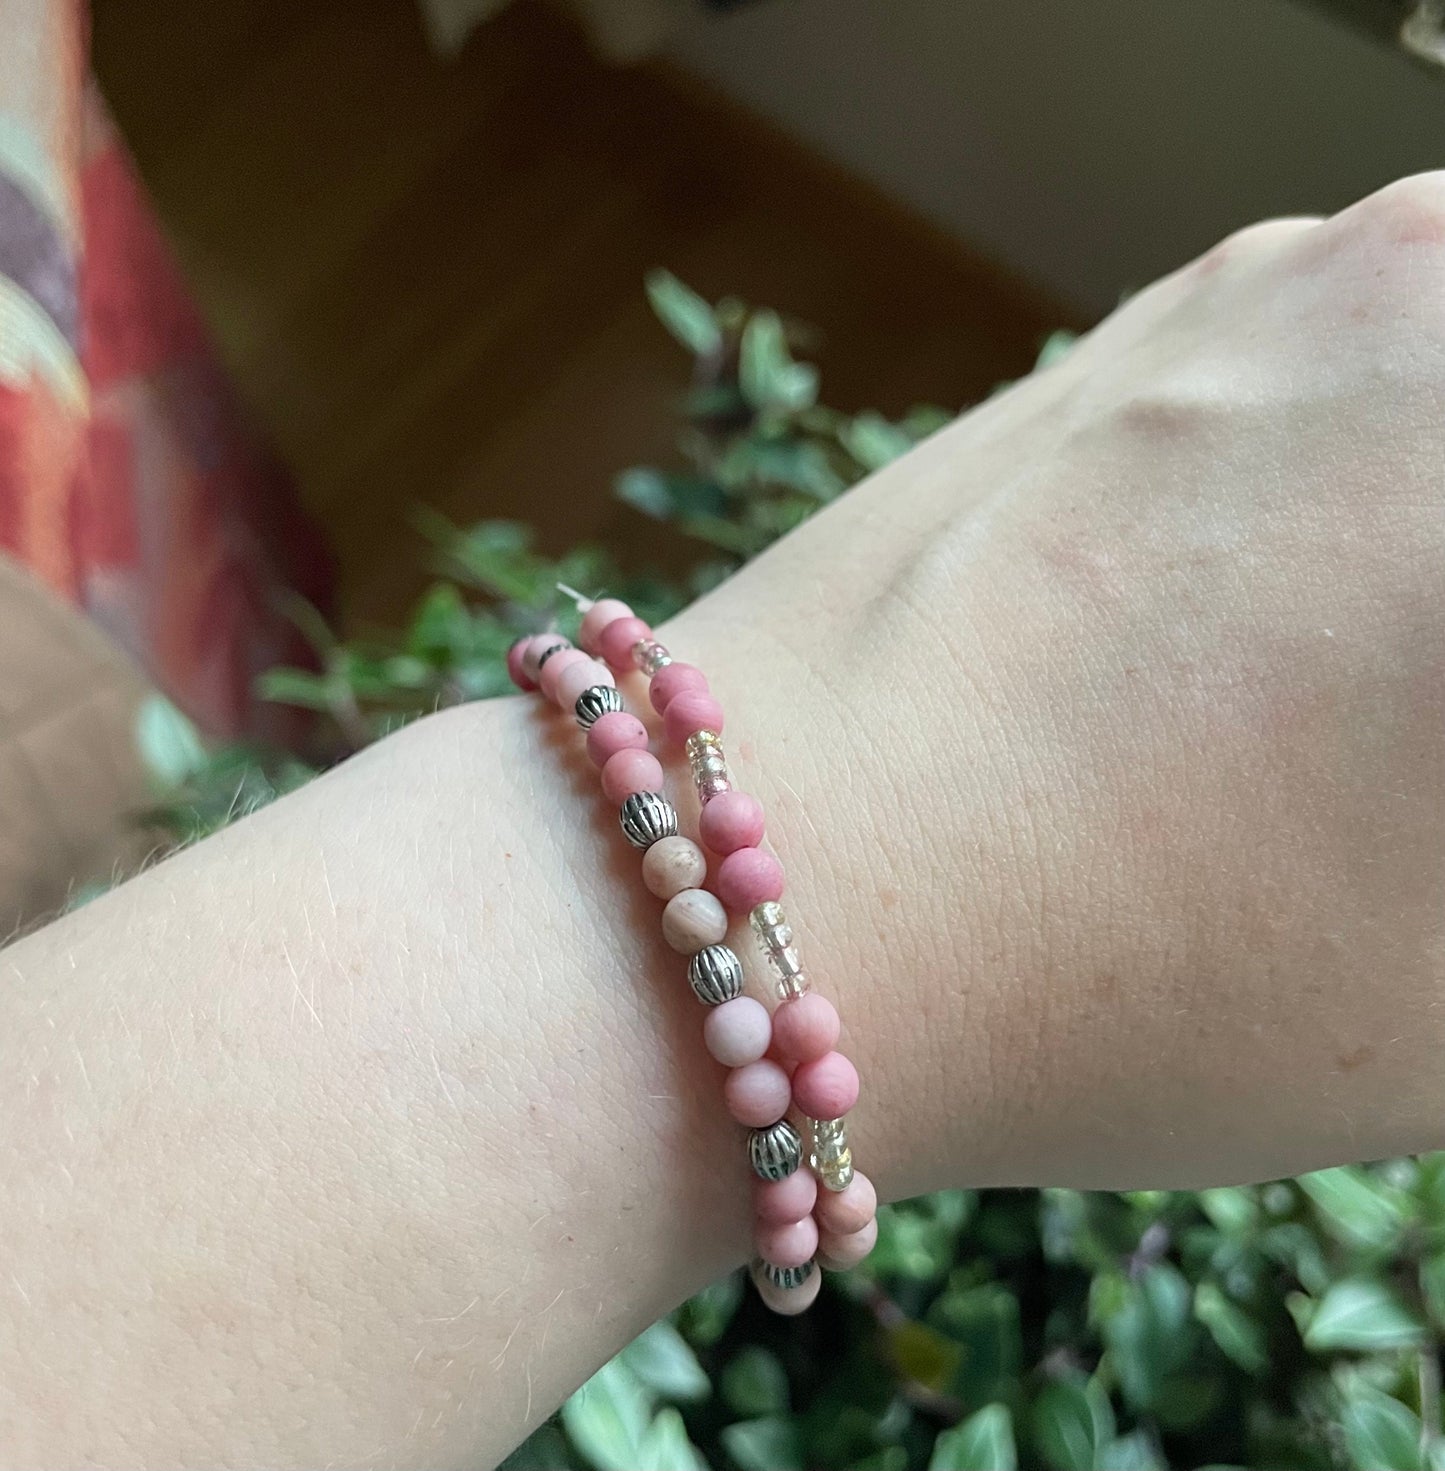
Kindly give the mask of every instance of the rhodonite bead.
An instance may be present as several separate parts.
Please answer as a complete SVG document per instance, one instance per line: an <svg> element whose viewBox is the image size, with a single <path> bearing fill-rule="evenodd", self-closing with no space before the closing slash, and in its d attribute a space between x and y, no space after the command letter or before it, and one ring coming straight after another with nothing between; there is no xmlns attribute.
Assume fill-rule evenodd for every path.
<svg viewBox="0 0 1445 1471"><path fill-rule="evenodd" d="M560 651L571 647L570 642L555 632L534 634L524 644L520 657L520 662L524 673L535 683L539 682L540 666L543 656L554 650Z"/></svg>
<svg viewBox="0 0 1445 1471"><path fill-rule="evenodd" d="M837 1235L848 1235L860 1230L877 1214L877 1198L875 1189L867 1176L855 1171L848 1185L839 1192L823 1191L817 1197L814 1213L821 1229Z"/></svg>
<svg viewBox="0 0 1445 1471"><path fill-rule="evenodd" d="M748 1138L749 1161L756 1175L763 1180L775 1181L784 1179L794 1173L802 1163L803 1153L801 1136L789 1121L782 1119L767 1127L755 1129Z"/></svg>
<svg viewBox="0 0 1445 1471"><path fill-rule="evenodd" d="M857 1265L870 1253L877 1241L878 1228L876 1218L871 1220L857 1231L846 1235L839 1235L829 1231L820 1232L818 1251L818 1260L821 1265L833 1271L846 1271Z"/></svg>
<svg viewBox="0 0 1445 1471"><path fill-rule="evenodd" d="M799 1065L792 1077L793 1100L799 1110L812 1118L827 1121L839 1119L856 1105L859 1093L859 1080L854 1064L840 1052L832 1051L822 1057Z"/></svg>
<svg viewBox="0 0 1445 1471"><path fill-rule="evenodd" d="M585 655L580 663L575 662L566 667L553 682L553 699L561 709L575 714L577 701L583 693L593 688L605 688L614 684L613 676L604 664Z"/></svg>
<svg viewBox="0 0 1445 1471"><path fill-rule="evenodd" d="M596 602L583 614L579 631L579 644L589 652L596 654L599 649L599 639L605 627L616 620L633 617L632 609L623 601L613 598L603 598Z"/></svg>
<svg viewBox="0 0 1445 1471"><path fill-rule="evenodd" d="M734 913L748 913L764 902L777 901L783 892L784 878L781 866L773 855L756 847L736 850L723 859L716 876L716 887L718 895L728 910Z"/></svg>
<svg viewBox="0 0 1445 1471"><path fill-rule="evenodd" d="M808 1170L800 1170L782 1181L755 1181L754 1194L755 1212L758 1220L776 1224L798 1220L812 1213L819 1194L816 1177Z"/></svg>
<svg viewBox="0 0 1445 1471"><path fill-rule="evenodd" d="M596 720L587 732L586 741L587 755L599 769L619 750L630 748L645 749L649 743L646 729L636 717L627 712L608 712Z"/></svg>
<svg viewBox="0 0 1445 1471"><path fill-rule="evenodd" d="M756 847L764 835L765 822L762 805L755 797L743 792L732 790L716 795L704 805L700 817L700 834L705 845L715 853L726 856L740 849Z"/></svg>
<svg viewBox="0 0 1445 1471"><path fill-rule="evenodd" d="M513 643L508 651L506 661L508 676L516 686L524 692L531 692L537 689L536 683L527 673L522 662L531 636L523 636Z"/></svg>
<svg viewBox="0 0 1445 1471"><path fill-rule="evenodd" d="M786 1001L778 1007L773 1017L774 1037L779 1053L796 1062L810 1061L823 1056L832 1050L838 1040L841 1028L840 1018L834 1006L824 997L815 993L809 993Z"/></svg>
<svg viewBox="0 0 1445 1471"><path fill-rule="evenodd" d="M668 900L683 890L700 887L706 876L706 858L699 846L684 836L676 835L659 841L647 849L642 862L642 873L645 886L657 898Z"/></svg>
<svg viewBox="0 0 1445 1471"><path fill-rule="evenodd" d="M727 932L727 914L717 897L704 888L682 890L668 901L662 916L663 937L671 947L683 954L692 955L723 940Z"/></svg>
<svg viewBox="0 0 1445 1471"><path fill-rule="evenodd" d="M663 715L664 726L669 739L679 743L684 742L691 734L705 729L720 736L724 725L724 716L720 704L709 694L697 691L683 691L670 700Z"/></svg>
<svg viewBox="0 0 1445 1471"><path fill-rule="evenodd" d="M624 834L631 845L642 850L659 841L677 833L677 814L671 803L657 793L643 791L628 796L621 805L619 820Z"/></svg>
<svg viewBox="0 0 1445 1471"><path fill-rule="evenodd" d="M792 1316L805 1312L817 1298L821 1283L821 1273L814 1268L804 1277L790 1286L781 1286L765 1273L764 1266L760 1258L751 1269L751 1277L761 1299L770 1310L782 1316Z"/></svg>
<svg viewBox="0 0 1445 1471"><path fill-rule="evenodd" d="M791 1095L790 1081L784 1069L774 1061L766 1058L732 1069L724 1083L724 1096L729 1112L736 1121L748 1127L760 1128L778 1121L786 1113Z"/></svg>
<svg viewBox="0 0 1445 1471"><path fill-rule="evenodd" d="M650 752L634 748L628 748L615 753L602 768L601 782L604 793L612 802L619 805L635 792L661 793L664 785L664 773L660 762Z"/></svg>
<svg viewBox="0 0 1445 1471"><path fill-rule="evenodd" d="M663 715L670 700L680 693L687 691L706 693L709 688L708 682L701 670L690 664L675 661L654 673L649 686L649 698L658 715Z"/></svg>
<svg viewBox="0 0 1445 1471"><path fill-rule="evenodd" d="M616 673L620 674L635 668L633 650L637 643L651 638L651 629L645 621L634 616L616 618L607 624L599 635L598 648L601 655Z"/></svg>
<svg viewBox="0 0 1445 1471"><path fill-rule="evenodd" d="M688 970L689 984L700 1001L710 1006L721 1006L741 996L744 980L742 965L738 957L728 946L719 943L709 945L697 951L690 960Z"/></svg>
<svg viewBox="0 0 1445 1471"><path fill-rule="evenodd" d="M819 1231L811 1215L793 1221L782 1223L759 1222L755 1228L754 1243L758 1255L769 1264L783 1268L800 1267L812 1260L819 1246Z"/></svg>
<svg viewBox="0 0 1445 1471"><path fill-rule="evenodd" d="M548 658L541 665L538 680L539 687L544 697L554 704L558 703L558 683L564 673L570 669L590 665L592 661L583 651L568 646Z"/></svg>
<svg viewBox="0 0 1445 1471"><path fill-rule="evenodd" d="M709 1011L703 1026L704 1043L711 1056L727 1067L737 1068L762 1059L767 1053L772 1035L772 1023L766 1008L753 998L739 995L721 1003Z"/></svg>

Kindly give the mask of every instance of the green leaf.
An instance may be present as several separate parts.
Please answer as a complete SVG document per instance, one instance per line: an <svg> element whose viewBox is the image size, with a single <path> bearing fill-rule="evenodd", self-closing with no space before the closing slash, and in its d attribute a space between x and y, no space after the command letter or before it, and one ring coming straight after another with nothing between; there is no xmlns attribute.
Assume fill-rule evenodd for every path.
<svg viewBox="0 0 1445 1471"><path fill-rule="evenodd" d="M647 1387L665 1398L685 1403L704 1400L711 1394L711 1385L694 1352L670 1321L664 1319L655 1323L635 1339L619 1356Z"/></svg>
<svg viewBox="0 0 1445 1471"><path fill-rule="evenodd" d="M1011 1414L1006 1405L997 1403L988 1405L954 1428L943 1432L938 1436L928 1465L928 1471L1017 1471L1017 1453Z"/></svg>
<svg viewBox="0 0 1445 1471"><path fill-rule="evenodd" d="M1303 1336L1306 1346L1317 1352L1342 1349L1376 1351L1415 1345L1420 1341L1424 1332L1423 1326L1383 1283L1371 1279L1353 1278L1342 1280L1331 1286L1313 1309Z"/></svg>
<svg viewBox="0 0 1445 1471"><path fill-rule="evenodd" d="M175 706L159 694L150 694L140 703L135 720L135 738L141 759L148 771L159 783L169 786L180 786L206 768L208 756L195 725Z"/></svg>
<svg viewBox="0 0 1445 1471"><path fill-rule="evenodd" d="M1099 1311L1100 1329L1126 1402L1138 1412L1151 1409L1167 1377L1187 1360L1192 1348L1188 1331L1191 1316L1192 1294L1183 1276L1169 1263L1154 1263L1136 1281L1126 1282L1116 1306ZM1096 1288L1107 1279L1096 1279Z"/></svg>
<svg viewBox="0 0 1445 1471"><path fill-rule="evenodd" d="M1128 1435L1115 1439L1101 1449L1097 1462L1097 1471L1168 1471L1166 1464L1161 1458L1151 1437L1145 1431L1136 1431Z"/></svg>
<svg viewBox="0 0 1445 1471"><path fill-rule="evenodd" d="M793 362L789 352L781 320L775 312L762 310L753 313L744 329L740 348L739 379L745 398L758 409L775 408L794 411L809 407L816 399L818 384L817 372L811 365Z"/></svg>
<svg viewBox="0 0 1445 1471"><path fill-rule="evenodd" d="M1386 1185L1360 1166L1329 1169L1302 1176L1297 1182L1300 1189L1309 1197L1327 1230L1346 1245L1385 1248L1397 1239L1407 1220L1408 1197Z"/></svg>
<svg viewBox="0 0 1445 1471"><path fill-rule="evenodd" d="M1242 1369L1254 1374L1262 1373L1268 1366L1267 1340L1263 1328L1240 1307L1225 1296L1217 1284L1205 1281L1199 1284L1195 1290L1194 1315L1205 1327L1221 1351Z"/></svg>
<svg viewBox="0 0 1445 1471"><path fill-rule="evenodd" d="M839 438L845 449L868 471L876 471L900 457L913 447L913 439L905 430L893 424L878 414L869 412L860 415L844 424L839 431Z"/></svg>
<svg viewBox="0 0 1445 1471"><path fill-rule="evenodd" d="M789 1384L786 1372L776 1355L759 1345L747 1345L722 1370L719 1386L724 1399L737 1414L749 1416L763 1416L786 1411L789 1403Z"/></svg>
<svg viewBox="0 0 1445 1471"><path fill-rule="evenodd" d="M678 342L700 357L720 351L722 336L714 309L707 301L665 269L657 268L648 272L645 278L646 292L655 314Z"/></svg>
<svg viewBox="0 0 1445 1471"><path fill-rule="evenodd" d="M548 1423L539 1427L500 1464L496 1471L574 1471L576 1463L561 1432L554 1424Z"/></svg>
<svg viewBox="0 0 1445 1471"><path fill-rule="evenodd" d="M1084 1385L1069 1381L1049 1384L1034 1402L1030 1421L1033 1437L1044 1462L1054 1471L1093 1471L1098 1447L1113 1438L1115 1427L1113 1412L1107 1394L1093 1380Z"/></svg>
<svg viewBox="0 0 1445 1471"><path fill-rule="evenodd" d="M1421 1471L1421 1421L1410 1409L1384 1393L1365 1385L1358 1385L1344 1407L1340 1423L1351 1465L1361 1471Z"/></svg>
<svg viewBox="0 0 1445 1471"><path fill-rule="evenodd" d="M638 1471L645 1439L651 1424L649 1396L638 1377L616 1357L601 1368L564 1403L561 1412L562 1423L578 1452L597 1471Z"/></svg>
<svg viewBox="0 0 1445 1471"><path fill-rule="evenodd" d="M689 1439L680 1413L674 1407L665 1407L657 1413L649 1426L640 1446L635 1471L709 1471L706 1461Z"/></svg>
<svg viewBox="0 0 1445 1471"><path fill-rule="evenodd" d="M1070 351L1077 339L1078 334L1065 330L1058 330L1048 336L1041 347L1034 366L1034 372L1040 371L1059 361Z"/></svg>
<svg viewBox="0 0 1445 1471"><path fill-rule="evenodd" d="M722 1428L721 1440L729 1456L744 1471L803 1471L804 1463L798 1428L794 1421L784 1416L771 1416L735 1423Z"/></svg>
<svg viewBox="0 0 1445 1471"><path fill-rule="evenodd" d="M732 1321L743 1295L742 1272L734 1272L715 1281L688 1300L679 1311L678 1315L684 1332L691 1342L708 1347L717 1342Z"/></svg>
<svg viewBox="0 0 1445 1471"><path fill-rule="evenodd" d="M1213 1225L1226 1235L1240 1235L1250 1230L1256 1223L1258 1216L1258 1204L1253 1190L1242 1187L1220 1187L1199 1192L1196 1198L1200 1206Z"/></svg>

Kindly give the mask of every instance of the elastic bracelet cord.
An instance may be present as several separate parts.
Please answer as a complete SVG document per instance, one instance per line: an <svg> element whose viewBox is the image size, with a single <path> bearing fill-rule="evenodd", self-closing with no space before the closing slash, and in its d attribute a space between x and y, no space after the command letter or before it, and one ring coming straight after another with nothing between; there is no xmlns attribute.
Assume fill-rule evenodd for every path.
<svg viewBox="0 0 1445 1471"><path fill-rule="evenodd" d="M754 1175L754 1255L750 1274L765 1304L782 1315L803 1312L821 1288L818 1266L843 1271L863 1260L877 1240L874 1186L853 1166L845 1117L858 1100L858 1074L836 1045L841 1025L834 1005L811 989L782 906L784 875L776 856L761 847L765 815L757 799L733 788L721 740L725 716L701 671L672 657L627 605L613 598L593 602L565 588L583 610L579 649L555 633L528 636L508 651L508 674L523 691L535 690L575 718L627 841L642 852L643 882L664 904L661 922L666 943L688 958L687 981L708 1012L702 1032L709 1053L729 1070L723 1089L729 1112L748 1132L745 1154ZM719 861L709 889L707 858L699 844L680 833L677 808L664 796L664 773L642 722L627 711L614 676L641 672L670 744L683 747L700 806L699 836ZM774 1012L744 994L744 965L725 941L731 915L747 917L779 1004Z"/></svg>

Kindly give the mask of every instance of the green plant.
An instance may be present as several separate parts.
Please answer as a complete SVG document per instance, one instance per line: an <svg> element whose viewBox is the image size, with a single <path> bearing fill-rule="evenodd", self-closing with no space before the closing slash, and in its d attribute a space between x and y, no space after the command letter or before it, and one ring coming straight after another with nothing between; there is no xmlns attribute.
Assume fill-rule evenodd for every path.
<svg viewBox="0 0 1445 1471"><path fill-rule="evenodd" d="M709 1287L611 1361L508 1461L513 1470L580 1467L608 1471L789 1471L793 1469L1138 1471L1175 1465L1445 1471L1439 1355L1445 1327L1445 1155L1319 1172L1292 1182L1198 1192L952 1191L884 1209L875 1255L851 1276L832 1281L810 1315L790 1322L772 1318L734 1277ZM595 547L544 558L517 524L489 523L463 530L428 521L441 578L391 641L339 642L307 609L297 612L317 651L317 670L278 669L264 681L270 696L319 712L324 734L309 759L247 750L206 751L186 722L161 702L147 707L140 732L160 789L158 814L181 840L203 833L308 778L317 765L441 704L500 693L504 652L514 637L554 616L556 581L623 594L648 617L660 618L944 420L939 410L916 410L901 421L841 414L817 403L817 372L793 356L804 338L774 314L727 301L713 307L661 272L648 285L660 317L694 356L693 384L682 405L684 470L629 469L617 483L624 500L695 535L709 550L682 583L621 570Z"/></svg>

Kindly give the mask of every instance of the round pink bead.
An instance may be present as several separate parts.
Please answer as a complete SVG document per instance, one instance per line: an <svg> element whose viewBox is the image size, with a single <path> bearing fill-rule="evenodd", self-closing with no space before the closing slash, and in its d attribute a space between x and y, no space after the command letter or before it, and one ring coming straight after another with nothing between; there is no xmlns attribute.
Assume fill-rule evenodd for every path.
<svg viewBox="0 0 1445 1471"><path fill-rule="evenodd" d="M833 1005L822 995L810 992L779 1005L773 1017L774 1037L778 1052L798 1062L811 1061L822 1057L833 1049L838 1040L841 1028L839 1016Z"/></svg>
<svg viewBox="0 0 1445 1471"><path fill-rule="evenodd" d="M759 1222L755 1229L754 1241L757 1252L764 1260L778 1267L798 1267L811 1260L819 1246L819 1230L810 1215L794 1221L785 1223L771 1223Z"/></svg>
<svg viewBox="0 0 1445 1471"><path fill-rule="evenodd" d="M611 672L606 665L597 660L584 657L584 662L570 664L555 682L555 697L557 706L569 714L575 713L576 701L585 690L598 686L612 687L616 684ZM547 668L555 661L549 661Z"/></svg>
<svg viewBox="0 0 1445 1471"><path fill-rule="evenodd" d="M860 1262L871 1252L877 1241L878 1229L877 1222L874 1218L858 1231L847 1235L836 1235L830 1232L820 1232L818 1258L821 1265L830 1270L841 1271L850 1269Z"/></svg>
<svg viewBox="0 0 1445 1471"><path fill-rule="evenodd" d="M660 762L650 752L634 748L628 748L619 751L610 757L602 768L601 781L603 790L608 799L619 806L629 796L639 791L661 792L664 785L664 773Z"/></svg>
<svg viewBox="0 0 1445 1471"><path fill-rule="evenodd" d="M684 691L674 696L668 703L663 718L668 737L674 742L682 743L694 732L705 729L721 735L724 717L720 703L709 694L698 691Z"/></svg>
<svg viewBox="0 0 1445 1471"><path fill-rule="evenodd" d="M761 1059L767 1054L772 1034L771 1018L763 1005L751 997L739 996L709 1010L703 1026L704 1041L708 1051L717 1061L730 1068L738 1068Z"/></svg>
<svg viewBox="0 0 1445 1471"><path fill-rule="evenodd" d="M725 909L713 894L705 889L695 888L681 891L668 900L660 920L664 939L674 950L686 955L692 955L709 945L721 943L726 936L728 923Z"/></svg>
<svg viewBox="0 0 1445 1471"><path fill-rule="evenodd" d="M841 1053L833 1050L821 1058L799 1064L792 1076L792 1097L798 1108L809 1117L826 1120L840 1118L856 1105L859 1094L859 1078L853 1064Z"/></svg>
<svg viewBox="0 0 1445 1471"><path fill-rule="evenodd" d="M819 1193L817 1179L810 1169L800 1168L791 1175L780 1181L756 1181L754 1192L755 1213L760 1221L777 1224L799 1220L813 1212Z"/></svg>
<svg viewBox="0 0 1445 1471"><path fill-rule="evenodd" d="M660 715L665 713L666 706L674 697L684 692L706 693L709 688L708 681L700 669L687 663L675 662L665 666L652 676L649 686L649 697L654 708Z"/></svg>
<svg viewBox="0 0 1445 1471"><path fill-rule="evenodd" d="M555 632L532 635L523 645L519 661L525 674L536 683L539 678L539 662L543 654L550 648L560 642L566 644L567 640Z"/></svg>
<svg viewBox="0 0 1445 1471"><path fill-rule="evenodd" d="M868 1177L856 1171L848 1186L839 1192L824 1190L818 1192L814 1213L821 1229L826 1233L842 1236L860 1231L875 1217L877 1209L877 1193Z"/></svg>
<svg viewBox="0 0 1445 1471"><path fill-rule="evenodd" d="M684 890L700 887L706 878L706 858L700 847L684 836L676 835L655 842L645 851L642 862L642 876L647 889L659 899L669 900Z"/></svg>
<svg viewBox="0 0 1445 1471"><path fill-rule="evenodd" d="M712 797L703 808L700 817L700 834L705 845L717 854L728 855L740 849L756 847L763 837L765 823L762 805L755 797L741 791L731 790Z"/></svg>
<svg viewBox="0 0 1445 1471"><path fill-rule="evenodd" d="M651 638L651 627L643 620L634 616L617 618L606 624L599 635L598 648L603 658L618 674L637 668L633 656L633 647L638 641Z"/></svg>
<svg viewBox="0 0 1445 1471"><path fill-rule="evenodd" d="M647 730L636 717L626 712L609 712L598 719L587 732L586 747L589 758L600 768L616 753L627 748L646 749L648 742Z"/></svg>
<svg viewBox="0 0 1445 1471"><path fill-rule="evenodd" d="M760 1298L770 1310L782 1316L794 1316L806 1311L816 1299L820 1292L822 1273L817 1271L812 1272L801 1284L794 1288L780 1288L754 1270L751 1276Z"/></svg>
<svg viewBox="0 0 1445 1471"><path fill-rule="evenodd" d="M784 878L781 866L773 855L757 848L741 848L724 858L717 871L716 892L731 913L747 913L761 903L778 900L784 891Z"/></svg>
<svg viewBox="0 0 1445 1471"><path fill-rule="evenodd" d="M615 598L603 598L594 603L582 617L579 633L579 644L594 655L598 652L600 636L608 624L623 618L632 618L633 612L629 605Z"/></svg>
<svg viewBox="0 0 1445 1471"><path fill-rule="evenodd" d="M533 692L537 687L535 681L529 676L523 666L523 657L531 636L524 636L512 644L508 651L506 662L508 675L516 686L524 692Z"/></svg>
<svg viewBox="0 0 1445 1471"><path fill-rule="evenodd" d="M592 661L583 651L573 648L569 648L553 655L547 659L541 670L537 681L543 695L551 702L558 703L558 683L563 673L570 669L590 665Z"/></svg>
<svg viewBox="0 0 1445 1471"><path fill-rule="evenodd" d="M787 1112L790 1096L789 1078L784 1070L771 1060L765 1059L747 1064L730 1072L724 1084L724 1096L727 1107L734 1120L748 1127L761 1128L776 1122Z"/></svg>

